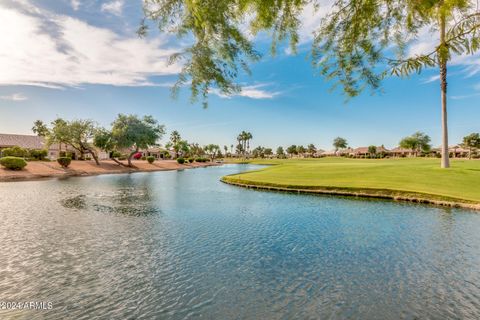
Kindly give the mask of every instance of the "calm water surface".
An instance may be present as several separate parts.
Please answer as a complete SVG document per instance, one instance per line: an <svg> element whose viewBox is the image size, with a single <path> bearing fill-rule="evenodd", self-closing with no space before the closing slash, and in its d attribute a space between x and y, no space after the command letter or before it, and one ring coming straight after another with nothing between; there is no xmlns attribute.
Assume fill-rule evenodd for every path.
<svg viewBox="0 0 480 320"><path fill-rule="evenodd" d="M12 311L0 310L0 319L293 319L480 319L480 214L473 212L399 203L253 191L223 184L218 179L224 175L254 168L250 166L231 165L219 167L181 171L102 176L0 184L0 301L51 301L54 309L41 311L17 310Z"/></svg>

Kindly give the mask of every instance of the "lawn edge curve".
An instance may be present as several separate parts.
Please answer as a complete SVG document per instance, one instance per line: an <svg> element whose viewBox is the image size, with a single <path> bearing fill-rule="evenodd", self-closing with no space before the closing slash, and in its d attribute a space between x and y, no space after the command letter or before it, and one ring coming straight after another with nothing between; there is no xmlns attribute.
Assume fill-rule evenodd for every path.
<svg viewBox="0 0 480 320"><path fill-rule="evenodd" d="M330 186L298 186L267 183L256 182L242 179L234 178L228 175L221 178L220 181L227 184L245 188L262 190L304 194L314 194L365 198L382 199L405 202L409 202L455 208L462 208L480 211L480 204L469 200L460 199L425 193L413 192L408 192L399 190L368 188L345 188ZM238 174L233 175L238 176Z"/></svg>

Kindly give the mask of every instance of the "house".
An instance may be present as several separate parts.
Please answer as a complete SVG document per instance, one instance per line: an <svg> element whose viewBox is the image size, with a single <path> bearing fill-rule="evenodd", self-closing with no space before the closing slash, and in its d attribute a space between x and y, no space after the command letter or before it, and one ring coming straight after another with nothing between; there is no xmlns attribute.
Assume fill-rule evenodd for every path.
<svg viewBox="0 0 480 320"><path fill-rule="evenodd" d="M365 157L370 155L371 154L369 151L369 147L360 147L355 149L348 153L352 156L359 157ZM383 146L376 146L376 154L388 154L390 151L387 149L382 145Z"/></svg>
<svg viewBox="0 0 480 320"><path fill-rule="evenodd" d="M170 159L176 158L175 157L175 152L164 148L158 147L150 147L147 149L145 149L138 151L142 153L142 156L149 157L147 156L152 156L156 159L164 159L165 157L165 153L167 153L170 155Z"/></svg>
<svg viewBox="0 0 480 320"><path fill-rule="evenodd" d="M415 151L412 149L403 148L399 147L393 148L395 149L390 150L390 155L394 157L408 157L413 156L415 155Z"/></svg>
<svg viewBox="0 0 480 320"><path fill-rule="evenodd" d="M80 158L80 153L76 150L70 146L63 144L53 144L48 146L44 138L39 136L31 135L9 134L0 134L0 150L16 146L26 149L44 149L48 151L47 157L51 160L55 160L64 152L71 154L73 160ZM100 150L96 150L99 159L101 160L110 159L109 154L101 151Z"/></svg>
<svg viewBox="0 0 480 320"><path fill-rule="evenodd" d="M315 158L324 156L324 155L326 151L321 149L317 149L315 153L314 152L313 157L315 157Z"/></svg>
<svg viewBox="0 0 480 320"><path fill-rule="evenodd" d="M450 157L456 158L459 157L468 157L469 155L470 150L458 145L454 145L449 147L449 151Z"/></svg>
<svg viewBox="0 0 480 320"><path fill-rule="evenodd" d="M36 136L30 135L8 134L0 134L0 150L17 146L27 149L45 149L45 146L43 138Z"/></svg>

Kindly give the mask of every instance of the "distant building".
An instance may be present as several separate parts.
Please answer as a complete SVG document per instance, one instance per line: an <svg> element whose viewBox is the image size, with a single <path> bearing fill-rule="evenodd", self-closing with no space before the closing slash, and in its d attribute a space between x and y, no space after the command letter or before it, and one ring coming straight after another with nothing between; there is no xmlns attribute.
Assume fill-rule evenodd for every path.
<svg viewBox="0 0 480 320"><path fill-rule="evenodd" d="M395 149L390 150L390 155L394 157L410 157L415 155L415 153L413 149L403 148L399 147L393 148Z"/></svg>
<svg viewBox="0 0 480 320"><path fill-rule="evenodd" d="M0 134L0 151L6 148L10 148L16 146L26 149L44 149L48 151L47 157L51 160L55 160L59 157L62 152L66 152L72 155L72 159L77 159L80 157L80 153L76 150L70 146L63 144L53 144L48 146L44 138L39 136L31 135L9 134ZM102 151L96 149L97 156L101 160L110 159L109 154Z"/></svg>
<svg viewBox="0 0 480 320"><path fill-rule="evenodd" d="M370 147L360 147L358 148L354 149L348 154L358 157L362 157L370 155L369 148ZM376 154L380 154L382 153L387 154L391 152L388 150L382 145L383 146L376 146Z"/></svg>
<svg viewBox="0 0 480 320"><path fill-rule="evenodd" d="M168 153L169 154L171 159L175 158L175 153L174 151L159 147L150 147L147 149L145 149L138 151L142 153L142 156L149 157L147 156L152 156L156 159L163 159L165 158L165 154Z"/></svg>
<svg viewBox="0 0 480 320"><path fill-rule="evenodd" d="M454 145L449 147L449 151L450 157L455 157L453 158L460 157L468 157L469 155L470 150L458 145Z"/></svg>

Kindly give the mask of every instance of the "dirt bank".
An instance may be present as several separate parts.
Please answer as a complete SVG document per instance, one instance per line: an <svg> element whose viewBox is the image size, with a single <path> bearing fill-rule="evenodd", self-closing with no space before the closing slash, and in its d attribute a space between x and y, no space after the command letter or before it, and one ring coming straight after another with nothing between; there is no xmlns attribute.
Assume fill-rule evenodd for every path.
<svg viewBox="0 0 480 320"><path fill-rule="evenodd" d="M212 166L217 164L208 162L206 163L179 164L173 160L165 160L155 161L152 165L145 161L133 161L134 168L121 166L111 160L107 161L101 161L100 166L96 165L94 161L72 161L71 165L67 169L63 168L56 162L44 162L38 161L28 162L28 164L22 171L13 171L0 167L0 182L34 180L48 178L58 178L72 176L87 176L105 174L143 172L156 171L173 170Z"/></svg>

